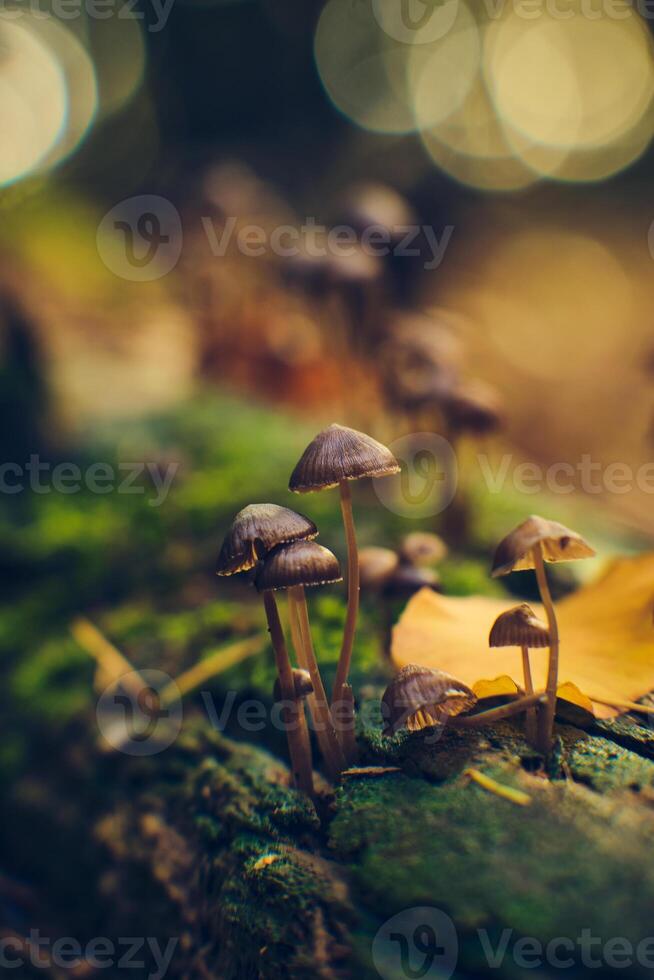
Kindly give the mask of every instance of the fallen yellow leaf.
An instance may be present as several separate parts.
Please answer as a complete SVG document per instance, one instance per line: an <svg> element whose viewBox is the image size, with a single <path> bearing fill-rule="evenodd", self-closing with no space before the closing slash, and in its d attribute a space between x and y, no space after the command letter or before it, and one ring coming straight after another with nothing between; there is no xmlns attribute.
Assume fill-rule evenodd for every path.
<svg viewBox="0 0 654 980"><path fill-rule="evenodd" d="M473 693L477 696L478 700L503 697L517 697L521 692L516 682L509 676L505 674L492 679L481 679L475 682L472 686Z"/></svg>
<svg viewBox="0 0 654 980"><path fill-rule="evenodd" d="M597 718L615 717L621 711L602 702L635 701L654 688L654 629L652 623L652 610L654 606L654 553L614 560L597 580L559 602L556 607L561 640L559 673L594 701L594 713ZM515 599L504 600L484 597L448 597L426 588L412 597L393 631L392 656L398 668L410 663L443 669L471 688L491 670L517 677L521 672L520 650L509 648L488 649L488 632L497 616L515 604ZM535 690L545 686L548 653L547 648L529 652ZM544 614L541 606L534 604L534 612L542 618Z"/></svg>

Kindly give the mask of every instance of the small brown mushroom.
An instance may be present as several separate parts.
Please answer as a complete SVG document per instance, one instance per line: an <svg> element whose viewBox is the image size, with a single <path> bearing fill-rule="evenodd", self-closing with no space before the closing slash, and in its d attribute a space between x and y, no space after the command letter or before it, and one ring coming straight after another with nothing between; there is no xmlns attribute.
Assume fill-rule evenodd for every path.
<svg viewBox="0 0 654 980"><path fill-rule="evenodd" d="M295 698L285 706L284 723L287 730L293 726L297 727L298 735L297 744L302 749L300 757L291 760L295 786L312 796L314 792L311 745L304 709L303 702L313 691L313 686L308 670L294 669L292 673L293 677ZM275 702L279 703L284 701L281 690L281 686L277 677L274 687L273 696Z"/></svg>
<svg viewBox="0 0 654 980"><path fill-rule="evenodd" d="M334 424L318 434L305 450L290 478L289 490L301 493L340 487L341 507L346 536L348 559L347 585L348 599L345 628L332 697L332 702L341 700L343 686L348 680L359 604L359 565L356 536L352 511L350 481L364 478L391 475L400 471L400 466L390 450L366 434Z"/></svg>
<svg viewBox="0 0 654 980"><path fill-rule="evenodd" d="M313 646L304 588L342 581L339 564L335 556L327 549L313 541L300 541L279 546L269 553L259 568L255 580L256 589L274 600L273 591L287 589L293 634L300 666L309 672L313 689L316 735L329 773L334 778L345 766L345 759L334 726Z"/></svg>
<svg viewBox="0 0 654 980"><path fill-rule="evenodd" d="M499 393L491 386L476 380L454 386L446 395L443 401L443 407L452 439L466 432L476 436L484 436L501 428L504 420L504 411Z"/></svg>
<svg viewBox="0 0 654 980"><path fill-rule="evenodd" d="M387 688L382 698L382 713L385 735L392 735L404 726L410 731L416 731L426 727L444 725L448 719L472 708L478 700L471 690L446 672L414 665L407 665L401 669Z"/></svg>
<svg viewBox="0 0 654 980"><path fill-rule="evenodd" d="M407 564L422 567L437 564L445 558L448 550L444 541L435 533L423 531L418 531L407 534L402 540L399 551L400 559Z"/></svg>
<svg viewBox="0 0 654 980"><path fill-rule="evenodd" d="M222 545L218 560L217 574L223 576L231 575L252 569L267 552L277 545L298 540L313 539L318 535L318 530L312 521L288 508L275 504L265 503L248 505L236 515Z"/></svg>
<svg viewBox="0 0 654 980"><path fill-rule="evenodd" d="M523 522L501 541L497 548L493 561L492 576L496 577L508 574L513 571L535 569L540 594L546 612L550 639L549 646L550 650L546 690L546 705L539 718L539 742L541 750L547 755L551 749L558 679L559 639L557 622L543 562L556 562L594 557L595 552L579 534L559 523L533 515Z"/></svg>
<svg viewBox="0 0 654 980"><path fill-rule="evenodd" d="M359 570L360 586L362 591L375 592L381 589L395 571L399 563L399 558L396 552L390 549L376 546L369 546L359 551Z"/></svg>
<svg viewBox="0 0 654 980"><path fill-rule="evenodd" d="M550 635L546 624L537 618L528 604L523 603L499 615L489 633L489 647L511 647L516 646L521 647L525 690L528 695L533 694L534 690L529 659L529 649L547 647L550 641ZM536 737L536 712L531 708L526 714L525 730L528 741L534 744Z"/></svg>
<svg viewBox="0 0 654 980"><path fill-rule="evenodd" d="M384 597L392 598L408 599L423 588L429 588L437 592L442 591L440 579L436 571L430 568L423 568L406 565L400 565L387 581L384 587Z"/></svg>

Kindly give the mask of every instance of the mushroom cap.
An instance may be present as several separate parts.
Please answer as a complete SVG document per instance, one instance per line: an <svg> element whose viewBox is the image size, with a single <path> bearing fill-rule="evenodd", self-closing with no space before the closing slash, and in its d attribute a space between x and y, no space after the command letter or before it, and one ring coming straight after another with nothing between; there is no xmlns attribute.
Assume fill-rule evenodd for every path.
<svg viewBox="0 0 654 980"><path fill-rule="evenodd" d="M380 226L386 229L395 237L401 237L405 226L416 224L418 219L413 209L406 199L392 187L381 183L367 182L349 187L340 202L338 210L336 224L342 222L353 227L357 234L361 235L372 226Z"/></svg>
<svg viewBox="0 0 654 980"><path fill-rule="evenodd" d="M436 571L430 568L407 565L399 565L384 585L384 596L388 598L409 598L424 588L429 588L435 591L441 591L441 581Z"/></svg>
<svg viewBox="0 0 654 980"><path fill-rule="evenodd" d="M430 726L445 724L448 719L474 707L478 699L471 689L444 671L413 665L407 665L401 669L386 689L382 698L382 712L384 723L384 734L389 735L404 727L411 731Z"/></svg>
<svg viewBox="0 0 654 980"><path fill-rule="evenodd" d="M522 603L499 615L492 626L489 637L489 647L525 646L531 648L549 647L550 639L549 629L546 624L536 617L533 611L528 604Z"/></svg>
<svg viewBox="0 0 654 980"><path fill-rule="evenodd" d="M255 580L256 587L259 592L291 588L295 586L317 586L341 581L342 577L338 560L330 550L310 540L300 540L290 544L280 545L272 550L265 558L258 571Z"/></svg>
<svg viewBox="0 0 654 980"><path fill-rule="evenodd" d="M303 453L290 478L289 488L292 492L303 493L335 487L343 480L352 480L390 475L400 471L400 466L388 448L364 433L336 424L332 424L316 436Z"/></svg>
<svg viewBox="0 0 654 980"><path fill-rule="evenodd" d="M493 387L483 382L475 380L456 386L446 394L443 403L444 410L450 424L460 431L467 431L477 435L484 435L500 429L504 420L504 412L500 395Z"/></svg>
<svg viewBox="0 0 654 980"><path fill-rule="evenodd" d="M314 523L307 518L286 507L269 503L247 505L236 515L222 545L218 560L217 574L223 577L252 569L263 555L277 545L299 540L307 540L317 537L318 531Z"/></svg>
<svg viewBox="0 0 654 980"><path fill-rule="evenodd" d="M428 566L440 562L446 555L448 550L444 541L435 533L422 531L408 533L403 539L399 550L400 558L406 563L418 566Z"/></svg>
<svg viewBox="0 0 654 980"><path fill-rule="evenodd" d="M497 547L492 566L492 577L498 577L514 571L531 569L535 567L531 548L541 543L545 562L558 562L593 557L596 553L578 533L557 522L532 515L506 536Z"/></svg>
<svg viewBox="0 0 654 980"><path fill-rule="evenodd" d="M314 691L314 689L309 672L306 670L298 668L294 668L292 672L296 699L299 700L305 697ZM276 678L273 691L273 698L276 703L282 701L280 679Z"/></svg>
<svg viewBox="0 0 654 980"><path fill-rule="evenodd" d="M365 590L374 590L382 587L391 576L399 564L399 558L396 552L388 548L372 546L360 549L359 554L359 571L361 588Z"/></svg>

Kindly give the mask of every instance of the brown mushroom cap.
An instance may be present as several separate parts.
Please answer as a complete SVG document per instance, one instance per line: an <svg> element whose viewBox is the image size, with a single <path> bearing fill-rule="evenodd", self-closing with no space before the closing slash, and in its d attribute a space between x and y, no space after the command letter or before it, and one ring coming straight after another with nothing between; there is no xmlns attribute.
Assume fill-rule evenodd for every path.
<svg viewBox="0 0 654 980"><path fill-rule="evenodd" d="M448 719L474 707L477 701L475 694L465 685L444 671L413 665L407 665L399 671L384 693L382 700L382 712L384 723L384 735L394 734L401 726L413 731L426 727L445 724Z"/></svg>
<svg viewBox="0 0 654 980"><path fill-rule="evenodd" d="M391 576L399 564L399 558L396 552L390 549L376 546L363 547L359 552L359 563L360 585L363 590L373 590L381 588Z"/></svg>
<svg viewBox="0 0 654 980"><path fill-rule="evenodd" d="M504 419L503 405L498 392L491 386L479 381L472 381L454 387L445 397L443 407L449 423L457 430L470 432L477 435L484 435L497 430L502 426Z"/></svg>
<svg viewBox="0 0 654 980"><path fill-rule="evenodd" d="M288 508L274 504L265 503L248 505L236 515L222 545L218 560L217 574L223 577L252 569L263 555L277 545L300 540L307 540L317 537L318 530L312 521Z"/></svg>
<svg viewBox="0 0 654 980"><path fill-rule="evenodd" d="M296 699L299 700L312 693L314 689L309 672L295 667L292 672ZM276 703L282 701L280 679L276 678L273 691L273 698Z"/></svg>
<svg viewBox="0 0 654 980"><path fill-rule="evenodd" d="M430 568L417 567L409 565L399 565L385 583L383 593L386 598L402 598L407 599L423 588L429 588L435 591L441 591L441 581L436 571Z"/></svg>
<svg viewBox="0 0 654 980"><path fill-rule="evenodd" d="M406 535L402 540L399 552L400 558L406 563L418 566L427 566L439 563L447 554L447 547L444 541L435 533L423 531L416 531Z"/></svg>
<svg viewBox="0 0 654 980"><path fill-rule="evenodd" d="M339 582L342 578L338 561L331 551L313 541L304 540L285 545L278 546L267 555L257 573L255 581L258 592L291 588L295 586L314 586Z"/></svg>
<svg viewBox="0 0 654 980"><path fill-rule="evenodd" d="M550 640L549 630L546 624L537 618L528 604L522 603L499 615L492 626L489 637L489 647L525 646L529 648L540 648L549 646Z"/></svg>
<svg viewBox="0 0 654 980"><path fill-rule="evenodd" d="M543 557L546 562L558 562L593 557L596 553L578 533L557 522L532 515L517 527L501 541L496 550L493 562L492 577L497 577L515 571L535 568L531 549L538 544L542 544Z"/></svg>
<svg viewBox="0 0 654 980"><path fill-rule="evenodd" d="M400 471L400 466L390 450L366 434L337 424L332 424L316 436L303 453L290 478L289 487L290 491L300 493L326 489L337 486L341 481L390 475Z"/></svg>

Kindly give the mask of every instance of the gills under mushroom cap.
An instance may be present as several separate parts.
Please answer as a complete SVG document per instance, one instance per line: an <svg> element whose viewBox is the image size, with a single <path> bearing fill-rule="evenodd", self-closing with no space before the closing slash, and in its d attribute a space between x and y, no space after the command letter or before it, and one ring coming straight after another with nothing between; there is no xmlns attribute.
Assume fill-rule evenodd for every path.
<svg viewBox="0 0 654 980"><path fill-rule="evenodd" d="M342 580L339 563L334 554L326 548L313 541L305 540L285 545L281 545L272 550L265 558L255 578L255 584L258 592L284 589L300 586L314 586L338 582Z"/></svg>
<svg viewBox="0 0 654 980"><path fill-rule="evenodd" d="M492 577L498 577L514 571L531 569L535 568L532 550L538 544L542 545L543 557L546 562L558 562L593 557L596 553L578 533L557 522L533 515L523 522L501 541L496 550L493 562Z"/></svg>
<svg viewBox="0 0 654 980"><path fill-rule="evenodd" d="M382 699L382 713L385 735L395 734L402 726L413 732L425 727L444 725L448 719L474 707L478 699L472 690L446 672L414 665L408 665L401 669L387 688Z"/></svg>
<svg viewBox="0 0 654 980"><path fill-rule="evenodd" d="M489 637L489 647L524 646L530 648L540 648L549 646L550 642L549 630L546 624L537 618L528 604L522 603L499 615L492 626Z"/></svg>
<svg viewBox="0 0 654 980"><path fill-rule="evenodd" d="M246 571L254 567L259 559L277 545L300 540L307 540L317 537L318 530L312 521L288 508L275 504L265 503L248 505L236 515L222 545L218 560L217 574L224 576Z"/></svg>
<svg viewBox="0 0 654 980"><path fill-rule="evenodd" d="M291 475L288 489L300 493L326 489L337 486L341 481L390 475L400 471L400 466L388 448L364 433L334 424L318 434L305 450Z"/></svg>

